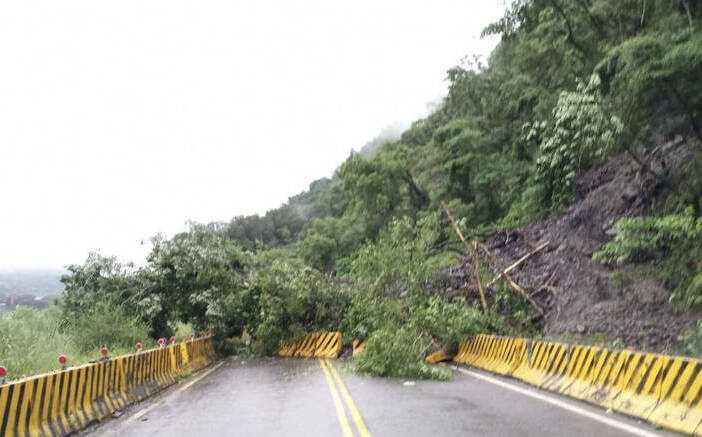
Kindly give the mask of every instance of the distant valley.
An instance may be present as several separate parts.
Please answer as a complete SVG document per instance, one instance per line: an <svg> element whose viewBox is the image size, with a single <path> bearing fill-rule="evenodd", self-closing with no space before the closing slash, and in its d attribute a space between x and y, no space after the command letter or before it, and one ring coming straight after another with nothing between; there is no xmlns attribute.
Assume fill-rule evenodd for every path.
<svg viewBox="0 0 702 437"><path fill-rule="evenodd" d="M64 287L60 280L61 275L65 273L65 270L53 269L17 269L13 270L0 270L0 310L14 309L18 305L23 305L41 308L48 307L56 296L63 292Z"/></svg>

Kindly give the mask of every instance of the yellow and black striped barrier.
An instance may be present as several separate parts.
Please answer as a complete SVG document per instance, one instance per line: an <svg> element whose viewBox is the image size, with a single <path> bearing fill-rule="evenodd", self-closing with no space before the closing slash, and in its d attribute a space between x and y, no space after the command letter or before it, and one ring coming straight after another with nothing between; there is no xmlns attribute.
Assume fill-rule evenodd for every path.
<svg viewBox="0 0 702 437"><path fill-rule="evenodd" d="M691 358L647 353L630 350L615 351L600 347L564 344L554 342L502 337L481 334L469 341L462 341L454 361L516 378L537 387L586 401L599 406L643 419L660 426L684 433L702 436L702 361Z"/></svg>
<svg viewBox="0 0 702 437"><path fill-rule="evenodd" d="M441 362L447 361L451 361L454 357L453 355L448 354L445 352L441 350L440 350L433 353L426 357L425 361L430 364L435 364Z"/></svg>
<svg viewBox="0 0 702 437"><path fill-rule="evenodd" d="M340 332L319 332L308 334L301 342L284 342L279 346L278 355L283 357L328 358L337 358L341 352L342 348L342 340Z"/></svg>
<svg viewBox="0 0 702 437"><path fill-rule="evenodd" d="M0 386L0 436L63 436L77 431L107 416L129 404L136 402L175 382L177 378L211 364L215 357L212 336L179 344L110 359L48 374L23 379Z"/></svg>
<svg viewBox="0 0 702 437"><path fill-rule="evenodd" d="M361 341L358 339L354 339L352 345L352 356L355 357L359 356L365 349L367 344L367 340L363 340Z"/></svg>

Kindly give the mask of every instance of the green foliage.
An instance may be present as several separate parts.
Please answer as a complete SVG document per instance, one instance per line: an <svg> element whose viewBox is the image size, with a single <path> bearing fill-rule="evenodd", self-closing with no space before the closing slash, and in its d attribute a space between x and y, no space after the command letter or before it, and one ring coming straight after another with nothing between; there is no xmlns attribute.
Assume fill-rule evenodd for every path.
<svg viewBox="0 0 702 437"><path fill-rule="evenodd" d="M540 156L537 161L536 180L545 187L545 200L548 206L556 206L566 204L572 199L572 188L578 174L603 158L608 151L614 147L617 137L623 129L621 121L615 116L609 115L603 107L599 91L600 83L599 75L592 75L587 84L579 83L575 92L562 91L553 112L553 124L537 123L532 125L529 137L538 136L543 138L540 148Z"/></svg>
<svg viewBox="0 0 702 437"><path fill-rule="evenodd" d="M702 219L695 217L692 209L688 208L683 214L655 217L623 218L618 221L615 227L618 232L613 242L605 245L602 250L594 255L594 260L617 263L638 262L652 259L665 251L682 244L686 246L696 246L702 236Z"/></svg>
<svg viewBox="0 0 702 437"><path fill-rule="evenodd" d="M70 333L74 345L81 354L88 354L95 351L104 346L111 350L132 350L135 344L139 342L145 342L150 338L148 326L134 316L129 316L121 306L102 303L98 303L93 311L84 314L75 319L64 320L61 330Z"/></svg>
<svg viewBox="0 0 702 437"><path fill-rule="evenodd" d="M331 271L334 267L334 262L349 253L363 241L364 229L356 222L345 216L344 218L329 217L322 219L314 219L309 222L299 243L297 248L300 255L308 264L322 271Z"/></svg>
<svg viewBox="0 0 702 437"><path fill-rule="evenodd" d="M486 315L477 306L469 306L462 298L449 302L438 296L433 296L425 301L425 305L419 305L412 310L419 323L432 337L440 342L445 352L457 352L459 343L462 338L470 338L479 333L485 333L499 331L501 327L494 317Z"/></svg>
<svg viewBox="0 0 702 437"><path fill-rule="evenodd" d="M73 362L84 357L78 351L69 334L59 331L60 321L59 313L55 307L45 310L39 310L23 307L11 312L0 312L0 357L2 357L2 365L7 368L10 378L14 379L59 368L58 355L65 354Z"/></svg>
<svg viewBox="0 0 702 437"><path fill-rule="evenodd" d="M343 183L344 191L350 200L349 207L346 213L356 220L360 220L366 231L363 237L374 238L383 226L387 224L393 217L416 211L425 206L428 200L427 195L423 189L418 186L410 170L409 154L411 150L404 146L390 143L373 158L367 158L354 152L339 169L339 176Z"/></svg>
<svg viewBox="0 0 702 437"><path fill-rule="evenodd" d="M295 340L316 329L341 329L347 342L356 337L370 339L358 369L369 374L442 378L446 375L423 364L424 354L434 348L454 349L460 337L480 332L534 330L532 310L504 289L491 302L493 314L488 316L465 302L428 296L445 282L444 268L456 260L453 231L439 213L442 201L455 213L464 232L470 237L500 227L514 227L567 205L572 200L573 184L581 172L601 162L611 154L624 149L639 160L640 149L676 135L700 137L702 118L702 40L699 15L702 10L696 2L642 2L638 0L515 0L501 19L483 31L503 38L488 60L473 59L447 70L448 94L426 118L414 122L398 139L373 141L363 154L352 153L332 177L314 181L308 189L262 216L238 216L228 223L192 224L189 230L169 238L155 237L147 265L140 268L92 253L83 265L71 266L63 280L67 291L60 301L62 329L41 326L60 345L86 351L109 338L122 345L144 335L144 323L154 337L166 336L178 329L214 329L224 338L239 336L245 328L255 337L250 346L219 341L229 351L260 349L273 354L281 340ZM620 263L651 261L662 263L664 276L674 289L673 298L689 305L702 303L702 276L699 265L701 194L688 188L664 203L670 216L622 220L618 238L594 257L601 261ZM677 180L675 175L662 174L660 179L675 188L700 178L699 161ZM694 205L696 213L675 214L681 204ZM79 329L90 331L82 337L69 333ZM23 313L29 324L41 322ZM102 306L119 309L107 315Z"/></svg>
<svg viewBox="0 0 702 437"><path fill-rule="evenodd" d="M23 307L11 312L0 312L0 354L2 365L8 369L10 380L59 369L58 356L65 355L68 359L68 364L74 366L86 363L91 359L99 359L101 347L107 346L112 355L133 352L135 343L142 342L148 347L149 342L148 329L133 318L126 315L120 309L101 305L102 313L94 313L75 320L64 319L60 308L55 306L45 310Z"/></svg>
<svg viewBox="0 0 702 437"><path fill-rule="evenodd" d="M148 276L151 282L150 295L159 300L164 311L169 311L168 319L175 319L192 322L196 328L213 327L218 330L227 330L228 319L220 302L228 296L238 292L246 287L250 265L252 261L251 257L232 241L206 226L192 224L189 232L179 233L169 240L154 238L152 251L148 258L149 263Z"/></svg>
<svg viewBox="0 0 702 437"><path fill-rule="evenodd" d="M444 379L445 375L441 371L425 366L423 359L432 348L443 347L447 350L455 350L461 337L469 337L478 332L492 332L500 326L493 317L484 315L481 311L461 300L449 302L438 296L431 297L427 296L426 286L442 279L425 248L431 242L435 241L438 235L438 216L426 216L415 224L408 218L393 221L379 236L375 243L369 243L355 252L349 259L349 277L354 279L351 305L341 325L342 334L347 338L368 338L368 345L357 367L361 372L374 375Z"/></svg>
<svg viewBox="0 0 702 437"><path fill-rule="evenodd" d="M346 201L342 187L338 177L317 180L311 183L308 190L290 198L287 203L268 212L263 216L256 215L235 217L224 228L223 232L231 239L236 241L245 249L251 251L284 246L295 242L308 221L316 218L337 217L342 214L346 206Z"/></svg>
<svg viewBox="0 0 702 437"><path fill-rule="evenodd" d="M247 328L257 337L263 340L265 353L273 355L282 340L298 340L306 333L318 330L336 330L350 301L341 286L332 282L328 277L313 269L301 265L279 260L259 272L247 291L248 295L252 297Z"/></svg>
<svg viewBox="0 0 702 437"><path fill-rule="evenodd" d="M702 356L702 321L698 321L697 324L696 329L684 338L681 345L682 351L684 354L696 357Z"/></svg>
<svg viewBox="0 0 702 437"><path fill-rule="evenodd" d="M496 314L507 315L502 319L498 329L495 330L509 335L527 337L533 337L538 335L541 326L538 322L538 315L532 306L521 297L516 295L509 287L505 280L501 279L498 283L499 287L491 304L491 312Z"/></svg>
<svg viewBox="0 0 702 437"><path fill-rule="evenodd" d="M632 147L642 143L648 145L652 143L652 133L656 131L667 137L677 134L687 135L690 130L698 139L702 139L700 128L702 121L702 85L699 80L699 72L702 68L702 36L698 29L675 26L675 28L665 27L627 39L611 49L597 68L604 80L609 99L626 126L624 140ZM667 107L666 116L662 117L655 107ZM668 16L660 25L674 25Z"/></svg>
<svg viewBox="0 0 702 437"><path fill-rule="evenodd" d="M399 305L394 301L388 301L362 290L353 294L350 305L339 326L342 333L342 338L346 341L353 339L365 339L381 327L396 324L401 312L397 311Z"/></svg>
<svg viewBox="0 0 702 437"><path fill-rule="evenodd" d="M375 296L405 296L422 290L422 284L435 279L438 272L433 269L428 269L426 261L430 258L425 248L437 239L438 225L436 216L428 216L416 222L408 217L397 219L381 232L376 242L370 242L357 250L344 261L350 278L356 280L356 286L365 290Z"/></svg>
<svg viewBox="0 0 702 437"><path fill-rule="evenodd" d="M601 250L593 255L593 260L605 263L619 264L636 263L649 261L658 262L663 265L662 276L674 288L670 299L680 302L686 306L698 306L702 304L702 218L695 216L692 208L688 208L681 214L673 214L661 217L621 218L615 226L618 232L613 242L605 244Z"/></svg>
<svg viewBox="0 0 702 437"><path fill-rule="evenodd" d="M451 375L449 370L428 366L423 362L424 358L430 350L431 343L430 338L407 327L401 327L397 329L381 329L374 332L368 339L367 345L364 351L357 359L355 365L356 370L362 373L375 376L388 376L406 378L425 378L443 380L450 379Z"/></svg>
<svg viewBox="0 0 702 437"><path fill-rule="evenodd" d="M61 278L65 286L65 291L60 301L64 316L68 319L75 319L83 314L93 311L98 303L117 304L130 299L133 294L137 293L140 286L139 279L133 274L135 270L132 265L124 265L120 263L113 257L106 257L96 253L90 253L83 265L72 265L68 267L69 273Z"/></svg>

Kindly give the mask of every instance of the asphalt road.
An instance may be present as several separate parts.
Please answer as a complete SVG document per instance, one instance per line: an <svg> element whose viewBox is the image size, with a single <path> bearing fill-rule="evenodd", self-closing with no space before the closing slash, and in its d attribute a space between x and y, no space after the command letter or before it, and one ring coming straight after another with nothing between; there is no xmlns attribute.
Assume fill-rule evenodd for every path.
<svg viewBox="0 0 702 437"><path fill-rule="evenodd" d="M252 361L229 359L194 376L150 400L132 408L122 415L84 433L88 436L226 436L561 436L625 436L678 435L658 430L634 420L558 396L536 390L515 381L465 369L454 370L454 379L449 382L419 381L363 377L350 372L347 362L294 359L268 359Z"/></svg>

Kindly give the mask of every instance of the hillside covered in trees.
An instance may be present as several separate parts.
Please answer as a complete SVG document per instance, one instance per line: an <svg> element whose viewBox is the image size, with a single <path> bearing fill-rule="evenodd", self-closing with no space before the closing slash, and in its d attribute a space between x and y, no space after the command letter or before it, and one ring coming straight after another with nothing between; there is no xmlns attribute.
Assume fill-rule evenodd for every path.
<svg viewBox="0 0 702 437"><path fill-rule="evenodd" d="M488 60L473 60L447 70L448 94L434 112L397 135L365 149L368 153L352 153L330 178L313 181L308 190L262 216L234 217L230 222L191 225L190 230L168 239L156 237L146 266L137 268L94 254L83 265L72 265L63 280L67 289L59 304L67 324L95 311L94 301L136 316L157 338L171 333L178 322L192 323L197 329L213 328L222 339L240 335L244 329L261 341L261 352L273 353L281 340L293 340L314 329L340 329L346 343L357 337L368 339L368 350L356 364L359 371L382 375L442 377L420 362L427 352L438 348L455 349L460 337L488 331L519 335L574 336L648 348L702 352L702 335L694 333L697 309L702 302L702 189L699 184L702 168L702 0L516 0L508 7L502 19L484 28L484 35L500 35L502 39ZM508 275L498 275L503 269L540 246L545 246ZM445 212L450 211L469 244L466 250ZM479 300L480 289L486 294L486 309ZM659 323L671 322L664 337Z"/></svg>

